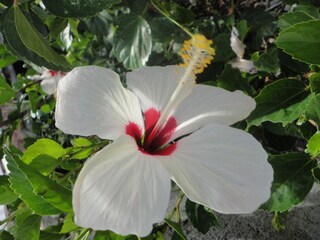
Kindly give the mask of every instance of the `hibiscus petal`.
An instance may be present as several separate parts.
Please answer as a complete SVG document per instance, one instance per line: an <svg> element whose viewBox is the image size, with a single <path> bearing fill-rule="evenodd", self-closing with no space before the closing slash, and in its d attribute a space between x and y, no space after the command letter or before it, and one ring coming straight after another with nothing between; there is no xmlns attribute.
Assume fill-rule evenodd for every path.
<svg viewBox="0 0 320 240"><path fill-rule="evenodd" d="M97 230L104 230L109 229L122 235L135 234L139 236L146 236L151 232L153 223L161 222L164 219L169 200L170 190L170 176L159 160L150 155L144 154L138 150L137 146L133 138L127 136L123 136L97 153L87 162L81 171L76 182L73 192L73 204L75 215L75 222L82 227L87 227Z"/></svg>
<svg viewBox="0 0 320 240"><path fill-rule="evenodd" d="M110 70L104 68L93 66L77 67L59 81L56 109L56 126L66 133L85 136L93 135L97 135L101 138L108 139L114 139L124 134L126 125L130 122L137 124L143 132L143 120L140 107L138 100L134 94L123 87L117 74Z"/></svg>
<svg viewBox="0 0 320 240"><path fill-rule="evenodd" d="M47 78L41 81L41 85L42 89L46 94L51 95L55 93L57 88L58 82L58 80L54 77L51 77Z"/></svg>
<svg viewBox="0 0 320 240"><path fill-rule="evenodd" d="M135 70L131 72L127 73L127 82L128 88L134 92L139 99L143 112L152 108L160 111L166 106L183 75L185 70L185 68L177 66L167 66L165 67L156 66L152 67L145 67ZM191 76L189 76L189 82L194 82L194 78Z"/></svg>
<svg viewBox="0 0 320 240"><path fill-rule="evenodd" d="M267 200L270 194L270 189L273 176L273 172L271 167L267 161L267 155L260 143L249 134L243 131L226 126L215 124L211 124L178 141L174 152L169 157L163 157L163 163L171 174L172 178L192 201L202 204L222 213L248 213L253 211L258 208L261 204Z"/></svg>
<svg viewBox="0 0 320 240"><path fill-rule="evenodd" d="M177 127L171 139L171 140L186 134L188 134L211 122L226 125L230 125L246 118L256 106L255 100L240 91L231 92L220 88L202 85L196 85L191 93L177 108L173 114L173 116L177 122Z"/></svg>

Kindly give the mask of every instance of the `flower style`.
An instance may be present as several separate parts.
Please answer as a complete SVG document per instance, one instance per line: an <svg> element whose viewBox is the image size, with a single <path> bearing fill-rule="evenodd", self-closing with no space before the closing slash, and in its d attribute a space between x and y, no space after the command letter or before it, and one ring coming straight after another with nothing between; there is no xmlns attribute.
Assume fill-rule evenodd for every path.
<svg viewBox="0 0 320 240"><path fill-rule="evenodd" d="M128 90L123 87L117 74L104 68L92 66L76 68L59 82L56 115L56 126L66 133L87 136L95 134L104 139L111 139L113 142L92 156L85 164L78 177L73 190L73 204L75 215L75 221L78 225L98 230L110 229L122 235L133 234L140 236L147 236L152 229L152 224L160 222L164 219L169 200L170 190L170 178L182 189L189 199L223 213L246 213L254 211L262 203L268 199L273 174L271 167L267 162L267 155L259 143L249 133L227 126L247 117L255 107L255 101L240 91L230 92L216 87L194 84L194 75L190 74L184 82L185 68L176 66L156 67L144 67L127 74ZM178 86L181 91L175 95Z"/></svg>

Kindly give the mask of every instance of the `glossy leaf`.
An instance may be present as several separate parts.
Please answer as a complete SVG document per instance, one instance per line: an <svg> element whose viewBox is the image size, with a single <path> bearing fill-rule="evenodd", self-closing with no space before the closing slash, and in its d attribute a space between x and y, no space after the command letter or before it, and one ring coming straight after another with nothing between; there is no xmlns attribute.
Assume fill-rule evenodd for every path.
<svg viewBox="0 0 320 240"><path fill-rule="evenodd" d="M186 202L186 211L188 218L191 222L194 227L200 232L204 234L208 232L211 227L216 226L220 226L221 224L218 219L218 217L214 214L213 210L207 208L202 205L192 202L188 199Z"/></svg>
<svg viewBox="0 0 320 240"><path fill-rule="evenodd" d="M31 216L27 217L21 225L19 225L16 231L15 238L19 240L39 240L40 230L41 216L37 215L29 215Z"/></svg>
<svg viewBox="0 0 320 240"><path fill-rule="evenodd" d="M300 111L302 110L300 104L291 108L289 112L286 111L290 106L303 100L308 95L306 89L305 85L301 82L297 80L291 79L282 79L268 85L263 89L261 91L259 95L255 98L257 105L255 109L251 114L248 119L249 125L254 125L259 126L263 121L285 122L289 122L299 117ZM291 120L286 120L285 118L289 118Z"/></svg>
<svg viewBox="0 0 320 240"><path fill-rule="evenodd" d="M145 65L151 52L152 45L151 30L148 23L145 19L138 15L130 14L122 15L119 19L119 26L115 34L114 43L114 48L115 54L119 62L122 62L127 69L135 69Z"/></svg>
<svg viewBox="0 0 320 240"><path fill-rule="evenodd" d="M59 66L65 69L71 69L71 65L66 61L66 59L53 50L51 46L45 40L37 30L28 20L24 15L20 9L17 5L14 9L14 20L17 32L24 45L32 51L44 58L49 62L53 63L54 65Z"/></svg>
<svg viewBox="0 0 320 240"><path fill-rule="evenodd" d="M16 93L6 81L0 74L0 105L2 105L7 102L9 102L14 96L15 98Z"/></svg>
<svg viewBox="0 0 320 240"><path fill-rule="evenodd" d="M314 21L309 21L296 24L294 26L290 27L279 33L279 35L276 40L276 45L287 53L293 56L293 58L297 59L303 62L311 64L320 64L320 48L318 47L320 44L320 20L312 20Z"/></svg>
<svg viewBox="0 0 320 240"><path fill-rule="evenodd" d="M5 11L4 13L3 34L5 46L8 50L12 54L21 59L27 62L31 62L39 66L44 66L49 69L60 70L68 70L62 67L59 67L45 60L45 59L29 49L27 46L26 47L20 38L20 37L17 31L14 18L14 11L12 7L11 8Z"/></svg>
<svg viewBox="0 0 320 240"><path fill-rule="evenodd" d="M187 239L181 227L181 225L168 219L165 219L165 223L167 223L175 232L180 238L180 239L187 240Z"/></svg>
<svg viewBox="0 0 320 240"><path fill-rule="evenodd" d="M271 196L269 200L262 206L262 208L272 212L282 212L287 211L291 209L296 205L303 201L312 188L314 181L311 170L316 166L316 161L310 159L309 155L303 153L299 153L291 152L291 153L279 155L274 155L270 157L269 161L272 166L274 170L274 179L272 185L271 192Z"/></svg>
<svg viewBox="0 0 320 240"><path fill-rule="evenodd" d="M308 142L306 151L313 157L316 157L320 155L320 131L318 131L310 138Z"/></svg>
<svg viewBox="0 0 320 240"><path fill-rule="evenodd" d="M119 3L121 1L119 0L89 0L91 1L83 0L56 0L54 1L50 0L43 0L43 3L48 11L53 14L57 16L63 17L76 18L83 17L92 16L115 3Z"/></svg>

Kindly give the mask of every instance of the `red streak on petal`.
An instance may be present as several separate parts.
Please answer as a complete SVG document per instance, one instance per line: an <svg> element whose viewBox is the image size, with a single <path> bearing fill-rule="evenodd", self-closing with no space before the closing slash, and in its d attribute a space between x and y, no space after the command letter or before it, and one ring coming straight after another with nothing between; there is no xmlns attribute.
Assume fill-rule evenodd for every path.
<svg viewBox="0 0 320 240"><path fill-rule="evenodd" d="M53 70L49 70L50 75L53 77L54 77L59 73L57 71Z"/></svg>
<svg viewBox="0 0 320 240"><path fill-rule="evenodd" d="M148 136L150 136L149 135L153 129L157 122L160 117L160 112L153 108L150 109L144 112L145 122L146 134L144 135Z"/></svg>
<svg viewBox="0 0 320 240"><path fill-rule="evenodd" d="M132 137L136 140L137 144L141 144L142 135L140 127L135 123L131 122L128 122L130 123L126 125L126 129L125 130L126 134Z"/></svg>
<svg viewBox="0 0 320 240"><path fill-rule="evenodd" d="M144 154L152 156L168 156L172 154L176 149L177 148L177 144L176 142L174 143L169 145L164 148L159 150L152 153L150 153L146 151L141 147L138 147L138 150Z"/></svg>
<svg viewBox="0 0 320 240"><path fill-rule="evenodd" d="M162 130L161 130L159 134L154 140L152 143L153 146L161 147L162 146L168 141L169 141L175 130L177 126L177 123L175 118L171 116L167 121L165 125Z"/></svg>
<svg viewBox="0 0 320 240"><path fill-rule="evenodd" d="M151 108L144 112L145 127L146 129L144 136L144 142L142 145L142 137L143 135L140 128L136 123L130 122L126 125L126 134L134 138L137 144L138 150L144 154L151 155L160 155L164 156L171 155L175 151L176 147L176 143L166 145L170 139L175 130L177 126L177 123L175 118L171 116L167 121L163 128L159 131L158 129L154 129L156 124L160 117L160 112L153 108Z"/></svg>

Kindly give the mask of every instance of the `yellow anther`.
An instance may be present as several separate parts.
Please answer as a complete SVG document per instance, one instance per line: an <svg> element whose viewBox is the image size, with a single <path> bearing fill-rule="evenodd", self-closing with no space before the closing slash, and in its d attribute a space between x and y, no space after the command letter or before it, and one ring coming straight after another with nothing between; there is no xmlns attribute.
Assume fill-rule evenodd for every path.
<svg viewBox="0 0 320 240"><path fill-rule="evenodd" d="M193 73L196 74L203 72L204 68L206 68L210 63L213 59L213 57L215 54L215 50L211 47L212 41L213 40L208 40L206 37L201 34L194 34L192 38L188 40L186 40L183 44L183 46L179 53L179 54L182 58L184 62L184 63L180 64L180 66L190 67L188 66L191 65Z"/></svg>

